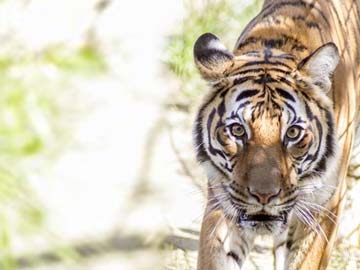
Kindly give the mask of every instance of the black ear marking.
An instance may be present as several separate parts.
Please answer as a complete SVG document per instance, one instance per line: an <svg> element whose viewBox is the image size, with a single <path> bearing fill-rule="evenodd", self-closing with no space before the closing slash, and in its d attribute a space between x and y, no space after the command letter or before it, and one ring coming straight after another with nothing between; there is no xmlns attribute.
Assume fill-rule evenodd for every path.
<svg viewBox="0 0 360 270"><path fill-rule="evenodd" d="M233 61L234 55L228 51L218 38L214 35L210 33L205 33L199 37L195 43L194 48L194 57L196 65L200 72L203 78L210 80L221 78L229 67L230 67Z"/></svg>
<svg viewBox="0 0 360 270"><path fill-rule="evenodd" d="M195 43L194 48L194 55L197 61L198 61L206 67L211 68L213 64L224 62L231 60L233 56L225 47L218 38L214 35L210 33L205 33L199 37Z"/></svg>

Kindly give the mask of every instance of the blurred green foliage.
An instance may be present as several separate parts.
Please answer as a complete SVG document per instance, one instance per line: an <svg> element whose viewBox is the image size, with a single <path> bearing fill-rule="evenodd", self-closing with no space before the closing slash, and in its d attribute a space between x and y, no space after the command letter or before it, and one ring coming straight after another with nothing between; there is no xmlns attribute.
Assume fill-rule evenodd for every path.
<svg viewBox="0 0 360 270"><path fill-rule="evenodd" d="M190 103L195 100L204 89L203 85L198 77L198 73L193 62L193 46L197 38L203 33L210 32L218 36L230 50L233 47L243 28L259 11L263 2L262 0L255 0L244 8L242 1L228 0L196 1L184 0L185 7L187 14L177 34L171 37L169 45L167 49L167 57L165 61L173 73L179 78L181 95L177 94L178 98L180 96L181 102Z"/></svg>
<svg viewBox="0 0 360 270"><path fill-rule="evenodd" d="M99 51L92 45L71 49L63 45L49 48L38 54L30 51L23 51L20 56L17 52L8 52L0 57L0 193L0 269L8 270L17 269L17 263L13 251L14 239L41 231L46 216L46 212L29 185L28 180L34 173L31 166L26 166L30 161L45 159L63 146L64 130L59 125L63 114L61 100L63 95L70 95L65 89L69 79L73 76L79 76L83 77L99 75L106 71L106 65ZM73 252L65 248L60 250L58 256L62 258L74 257Z"/></svg>
<svg viewBox="0 0 360 270"><path fill-rule="evenodd" d="M92 46L84 46L75 50L70 50L65 47L61 46L56 47L47 49L44 53L44 60L55 65L55 66L63 71L73 72L85 75L92 75L100 73L105 72L107 67L103 57L97 49Z"/></svg>

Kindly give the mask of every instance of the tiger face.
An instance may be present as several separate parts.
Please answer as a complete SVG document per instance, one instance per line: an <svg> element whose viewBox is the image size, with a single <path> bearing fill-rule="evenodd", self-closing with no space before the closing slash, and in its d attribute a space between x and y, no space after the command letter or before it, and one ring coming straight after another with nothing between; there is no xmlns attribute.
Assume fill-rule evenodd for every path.
<svg viewBox="0 0 360 270"><path fill-rule="evenodd" d="M211 92L199 110L194 131L198 158L204 166L208 174L210 203L215 208L222 208L227 217L237 225L251 229L259 233L279 233L284 230L293 214L302 215L302 205L323 205L333 193L323 181L337 181L328 179L336 167L336 143L332 104L326 93L331 89L331 76L340 60L336 46L331 43L324 45L304 59L300 59L295 55L268 47L243 53L236 56L228 51L213 34L204 34L196 41L194 49L195 62L203 78L210 82Z"/></svg>

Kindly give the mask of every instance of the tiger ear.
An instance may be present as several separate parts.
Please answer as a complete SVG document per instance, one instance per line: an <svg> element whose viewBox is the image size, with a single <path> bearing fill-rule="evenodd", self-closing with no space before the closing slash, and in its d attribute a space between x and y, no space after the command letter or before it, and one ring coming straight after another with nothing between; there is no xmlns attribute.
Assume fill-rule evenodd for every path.
<svg viewBox="0 0 360 270"><path fill-rule="evenodd" d="M218 38L214 35L210 33L205 33L199 37L195 43L194 48L194 57L195 63L200 73L204 79L209 80L215 80L225 76L226 72L233 63L234 55L228 51Z"/></svg>
<svg viewBox="0 0 360 270"><path fill-rule="evenodd" d="M313 83L321 88L326 94L331 88L331 77L333 73L339 62L340 58L338 50L334 43L330 42L320 47L316 50L310 55L301 61L298 66L298 70L305 72L311 79Z"/></svg>

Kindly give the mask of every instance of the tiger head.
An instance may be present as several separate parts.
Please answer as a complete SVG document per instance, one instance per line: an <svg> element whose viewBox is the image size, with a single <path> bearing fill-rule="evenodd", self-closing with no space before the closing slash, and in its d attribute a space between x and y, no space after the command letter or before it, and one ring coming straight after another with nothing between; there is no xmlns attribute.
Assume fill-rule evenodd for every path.
<svg viewBox="0 0 360 270"><path fill-rule="evenodd" d="M304 58L281 50L268 47L235 55L228 51L215 35L207 33L198 38L194 47L195 63L201 75L210 85L211 90L199 110L194 129L194 134L198 160L203 164L208 175L209 207L221 208L227 217L240 226L252 228L261 233L275 233L283 230L286 226L290 215L305 216L304 209L321 207L332 195L331 185L336 185L334 174L337 164L337 145L331 99L327 96L331 86L331 76L340 60L336 46L332 43L325 44Z"/></svg>

